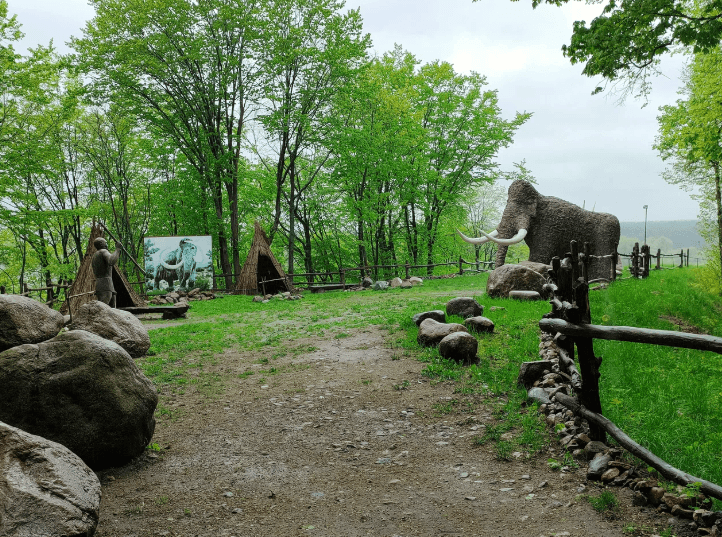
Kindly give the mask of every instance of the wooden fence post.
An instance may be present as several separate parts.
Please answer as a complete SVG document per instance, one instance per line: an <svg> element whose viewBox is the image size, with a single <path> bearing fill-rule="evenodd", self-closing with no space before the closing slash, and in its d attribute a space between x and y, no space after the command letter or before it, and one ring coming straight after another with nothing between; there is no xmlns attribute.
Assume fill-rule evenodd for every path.
<svg viewBox="0 0 722 537"><path fill-rule="evenodd" d="M657 251L656 260L656 265L655 270L660 270L661 250L662 249L658 249Z"/></svg>
<svg viewBox="0 0 722 537"><path fill-rule="evenodd" d="M633 277L639 277L639 244L640 243L636 242L633 248L632 255L632 266L631 271Z"/></svg>
<svg viewBox="0 0 722 537"><path fill-rule="evenodd" d="M688 268L689 264L689 257L690 251L688 247L686 255L686 265Z"/></svg>
<svg viewBox="0 0 722 537"><path fill-rule="evenodd" d="M572 275L572 284L578 280L579 274L579 255L577 241L573 240L570 242L570 246L571 254L570 252Z"/></svg>
<svg viewBox="0 0 722 537"><path fill-rule="evenodd" d="M463 260L461 256L459 256L459 257L459 275L463 275L463 264L462 266Z"/></svg>
<svg viewBox="0 0 722 537"><path fill-rule="evenodd" d="M679 268L682 268L684 265L684 251L682 248L680 251L680 263Z"/></svg>
<svg viewBox="0 0 722 537"><path fill-rule="evenodd" d="M645 244L641 248L642 271L641 276L643 279L649 277L651 255L650 257L650 249L649 245Z"/></svg>
<svg viewBox="0 0 722 537"><path fill-rule="evenodd" d="M584 242L583 250L584 248L584 254L582 260L582 273L585 283L589 284L589 265L591 261L590 252L590 247L589 242Z"/></svg>
<svg viewBox="0 0 722 537"><path fill-rule="evenodd" d="M410 265L408 261L407 261L405 265L405 269L406 279L408 280L410 277Z"/></svg>

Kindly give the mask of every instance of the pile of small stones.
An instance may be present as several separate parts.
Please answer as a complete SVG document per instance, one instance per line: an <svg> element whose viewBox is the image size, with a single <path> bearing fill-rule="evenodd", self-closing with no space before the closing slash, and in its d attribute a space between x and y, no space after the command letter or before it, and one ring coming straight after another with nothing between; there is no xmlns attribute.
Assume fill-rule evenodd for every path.
<svg viewBox="0 0 722 537"><path fill-rule="evenodd" d="M183 291L174 291L163 295L159 295L150 300L149 302L154 305L175 304L182 302L209 300L221 297L215 294L211 291L202 291L198 288L195 288L187 292Z"/></svg>
<svg viewBox="0 0 722 537"><path fill-rule="evenodd" d="M254 302L263 303L267 303L272 300L300 300L303 296L299 294L295 295L289 292L284 292L273 295L275 294L270 294L254 296L252 300Z"/></svg>
<svg viewBox="0 0 722 537"><path fill-rule="evenodd" d="M561 445L574 456L588 461L587 479L601 482L606 485L630 487L634 492L633 505L655 507L659 513L669 513L677 518L692 520L687 527L701 536L722 537L722 511L710 512L711 500L702 494L687 494L683 487L678 486L675 494L662 487L659 482L644 470L640 470L622 458L625 450L615 447L610 447L602 442L591 440L588 435L589 427L588 423L561 404L556 402L555 396L558 391L569 395L571 386L570 377L560 370L558 348L549 334L542 334L542 340L539 345L541 361L521 364L519 383L529 387L528 394L529 399L540 403L539 412L546 414L546 424L557 429Z"/></svg>

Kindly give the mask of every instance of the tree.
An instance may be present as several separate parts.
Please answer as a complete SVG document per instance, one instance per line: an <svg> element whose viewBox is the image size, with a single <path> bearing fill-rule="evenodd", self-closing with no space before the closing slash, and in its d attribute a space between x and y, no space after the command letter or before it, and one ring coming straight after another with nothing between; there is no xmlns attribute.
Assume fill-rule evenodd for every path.
<svg viewBox="0 0 722 537"><path fill-rule="evenodd" d="M205 0L190 2L183 0L91 0L97 15L87 23L83 38L72 40L81 68L92 76L97 95L123 101L126 108L140 117L149 130L164 138L181 152L213 203L214 217L211 227L218 242L221 263L227 289L232 287L231 273L240 274L238 192L242 159L242 132L258 97L258 63L253 58L261 24L261 1ZM226 228L226 214L230 225L230 253Z"/></svg>
<svg viewBox="0 0 722 537"><path fill-rule="evenodd" d="M264 159L270 169L275 169L276 187L274 222L270 232L272 240L282 221L282 200L286 202L288 209L288 272L293 274L296 230L295 220L299 198L320 173L330 154L324 143L327 136L332 101L336 93L352 82L370 44L370 36L362 34L362 21L358 9L340 13L345 2L337 0L273 0L268 2L269 23L265 30L267 39L259 51L259 59L263 73L264 100L260 120L269 137L275 144L275 162L272 167L268 158Z"/></svg>
<svg viewBox="0 0 722 537"><path fill-rule="evenodd" d="M687 190L698 188L704 218L706 214L706 233L715 251L712 267L716 267L719 290L722 295L722 209L722 176L720 170L722 163L722 51L718 47L707 54L696 54L684 74L684 85L680 92L683 97L676 104L660 107L662 114L658 117L659 133L655 145L663 160L672 162L670 168L664 172L663 177L668 183L678 185Z"/></svg>
<svg viewBox="0 0 722 537"><path fill-rule="evenodd" d="M572 63L585 63L583 74L590 76L600 76L614 84L620 83L623 92L637 91L645 95L649 89L648 75L657 73L661 56L681 47L688 47L696 53L706 53L716 48L722 38L722 0L697 1L681 0L611 0L604 6L602 14L593 19L589 25L584 21L575 21L569 45L563 45L562 50ZM560 6L571 0L531 0L534 7L544 3ZM594 92L600 92L605 88L599 87Z"/></svg>
<svg viewBox="0 0 722 537"><path fill-rule="evenodd" d="M495 160L498 150L511 144L514 132L532 115L528 113L518 113L509 121L502 119L496 91L485 89L487 79L474 71L467 75L457 74L449 63L439 61L420 67L418 74L418 100L416 105L422 114L421 123L424 131L423 156L415 161L415 174L408 179L420 193L410 204L416 223L422 226L427 264L433 263L433 249L438 236L440 220L443 214L469 193L471 188L493 180L498 172Z"/></svg>

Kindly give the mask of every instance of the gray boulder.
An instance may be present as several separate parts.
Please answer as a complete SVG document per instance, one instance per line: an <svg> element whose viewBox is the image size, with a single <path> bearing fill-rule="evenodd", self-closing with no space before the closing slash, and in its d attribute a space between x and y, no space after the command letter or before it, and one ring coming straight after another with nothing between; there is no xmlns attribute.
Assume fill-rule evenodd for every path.
<svg viewBox="0 0 722 537"><path fill-rule="evenodd" d="M94 470L123 464L133 457L142 453L152 438L155 426L154 411L158 402L158 395L151 381L145 377L128 353L116 343L86 331L75 330L61 334L50 340L36 345L24 345L7 350L0 354L0 421L64 445L80 457Z"/></svg>
<svg viewBox="0 0 722 537"><path fill-rule="evenodd" d="M523 266L535 271L544 276L551 270L553 266L542 263L534 262L526 260L518 262L518 265Z"/></svg>
<svg viewBox="0 0 722 537"><path fill-rule="evenodd" d="M35 300L21 296L0 294L0 352L16 346L31 343L39 343L55 337L64 326L64 318L62 314Z"/></svg>
<svg viewBox="0 0 722 537"><path fill-rule="evenodd" d="M446 323L446 317L444 311L440 310L433 310L425 312L416 314L412 317L413 322L418 326L426 319L429 318L433 319L440 323Z"/></svg>
<svg viewBox="0 0 722 537"><path fill-rule="evenodd" d="M483 307L474 298L468 297L459 297L451 300L446 304L446 311L448 315L458 315L465 318L479 316L483 314Z"/></svg>
<svg viewBox="0 0 722 537"><path fill-rule="evenodd" d="M93 536L98 523L101 495L100 483L94 472L76 455L62 445L28 433L0 421L0 535L7 537L68 537Z"/></svg>
<svg viewBox="0 0 722 537"><path fill-rule="evenodd" d="M440 323L431 318L427 318L420 323L417 337L417 341L419 345L427 347L436 346L447 336L455 332L467 332L467 330L463 325L456 323Z"/></svg>
<svg viewBox="0 0 722 537"><path fill-rule="evenodd" d="M384 281L378 281L373 284L373 285L372 289L376 291L381 291L386 290L389 286L388 282Z"/></svg>
<svg viewBox="0 0 722 537"><path fill-rule="evenodd" d="M454 332L443 338L439 344L439 352L442 357L465 363L470 363L474 361L478 348L478 340L472 335L465 332Z"/></svg>
<svg viewBox="0 0 722 537"><path fill-rule="evenodd" d="M481 316L477 316L473 317L466 318L463 324L472 332L483 333L493 333L494 331L495 325L493 321L485 317Z"/></svg>
<svg viewBox="0 0 722 537"><path fill-rule="evenodd" d="M523 362L520 366L520 371L517 382L520 385L529 388L537 380L541 379L544 375L544 371L551 371L553 364L550 360L542 360L541 361Z"/></svg>
<svg viewBox="0 0 722 537"><path fill-rule="evenodd" d="M548 404L551 402L549 397L546 391L542 388L535 387L528 390L527 394L527 398L532 401L540 404Z"/></svg>
<svg viewBox="0 0 722 537"><path fill-rule="evenodd" d="M505 298L509 297L510 291L518 290L525 291L535 291L543 297L547 297L543 287L546 282L546 278L534 270L522 265L515 265L511 264L499 267L490 273L487 283L486 292L490 297Z"/></svg>
<svg viewBox="0 0 722 537"><path fill-rule="evenodd" d="M99 301L93 301L83 305L74 317L72 325L72 330L85 330L117 343L134 358L139 358L146 354L151 344L148 332L141 322L131 313L113 308Z"/></svg>
<svg viewBox="0 0 722 537"><path fill-rule="evenodd" d="M373 284L374 283L372 279L371 278L367 276L368 277L364 277L361 283L362 283L363 288L370 288Z"/></svg>

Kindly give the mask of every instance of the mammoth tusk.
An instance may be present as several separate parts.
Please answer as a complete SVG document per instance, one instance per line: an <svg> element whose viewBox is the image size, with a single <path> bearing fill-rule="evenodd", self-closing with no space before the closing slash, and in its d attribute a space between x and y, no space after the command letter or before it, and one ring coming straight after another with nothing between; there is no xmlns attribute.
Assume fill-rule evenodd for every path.
<svg viewBox="0 0 722 537"><path fill-rule="evenodd" d="M165 263L165 262L161 260L160 262L163 266L164 267L169 270L176 270L182 266L183 265L183 261L182 261L176 265L169 265Z"/></svg>
<svg viewBox="0 0 722 537"><path fill-rule="evenodd" d="M490 238L498 236L498 231L496 230L493 231L488 235L482 232L486 236L481 238L471 238L464 235L461 231L457 229L458 234L460 235L463 240L471 244L480 245L484 244L490 240Z"/></svg>
<svg viewBox="0 0 722 537"><path fill-rule="evenodd" d="M491 234L488 235L483 232L482 233L486 237L496 243L500 245L512 245L520 242L526 237L527 233L527 229L521 228L511 239L501 239L491 236Z"/></svg>

